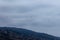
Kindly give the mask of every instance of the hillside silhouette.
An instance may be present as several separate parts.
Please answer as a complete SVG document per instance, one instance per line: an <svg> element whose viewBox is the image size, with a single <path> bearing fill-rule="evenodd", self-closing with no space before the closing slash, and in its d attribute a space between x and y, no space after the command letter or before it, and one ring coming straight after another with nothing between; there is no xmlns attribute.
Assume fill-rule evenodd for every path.
<svg viewBox="0 0 60 40"><path fill-rule="evenodd" d="M60 38L58 37L57 37L43 33L40 33L29 30L21 28L8 27L0 27L0 40L60 40Z"/></svg>

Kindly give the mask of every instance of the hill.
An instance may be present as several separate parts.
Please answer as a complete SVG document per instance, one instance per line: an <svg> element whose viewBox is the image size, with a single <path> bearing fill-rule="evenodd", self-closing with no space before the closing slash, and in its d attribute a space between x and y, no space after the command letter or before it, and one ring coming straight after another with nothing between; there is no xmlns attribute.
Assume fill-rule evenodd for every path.
<svg viewBox="0 0 60 40"><path fill-rule="evenodd" d="M40 33L29 30L20 28L7 27L0 27L0 40L60 40L60 38L58 37L57 37L43 33Z"/></svg>

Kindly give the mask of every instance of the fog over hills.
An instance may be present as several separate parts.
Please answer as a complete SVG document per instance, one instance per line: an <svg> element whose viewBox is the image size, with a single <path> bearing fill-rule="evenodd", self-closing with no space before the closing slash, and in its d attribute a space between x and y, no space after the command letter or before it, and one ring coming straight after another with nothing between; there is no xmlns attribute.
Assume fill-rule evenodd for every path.
<svg viewBox="0 0 60 40"><path fill-rule="evenodd" d="M0 0L0 26L5 26L9 27L7 26L13 27L11 26L15 27L28 29L33 30L37 32L47 33L52 35L59 36L60 36L60 30L59 32L60 28L60 5L58 4L60 4L59 0Z"/></svg>

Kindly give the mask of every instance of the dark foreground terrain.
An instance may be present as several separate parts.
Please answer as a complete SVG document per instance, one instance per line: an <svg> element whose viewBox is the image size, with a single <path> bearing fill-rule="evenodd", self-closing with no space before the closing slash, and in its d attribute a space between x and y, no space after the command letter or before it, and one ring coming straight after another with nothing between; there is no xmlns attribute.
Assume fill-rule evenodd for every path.
<svg viewBox="0 0 60 40"><path fill-rule="evenodd" d="M58 37L53 36L43 33L39 33L32 31L20 28L16 28L8 27L0 27L0 40L60 40L60 38Z"/></svg>

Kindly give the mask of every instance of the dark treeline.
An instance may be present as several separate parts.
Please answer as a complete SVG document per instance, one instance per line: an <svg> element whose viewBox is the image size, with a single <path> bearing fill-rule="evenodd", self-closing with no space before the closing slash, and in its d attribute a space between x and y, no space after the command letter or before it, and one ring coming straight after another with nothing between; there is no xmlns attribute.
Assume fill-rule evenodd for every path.
<svg viewBox="0 0 60 40"><path fill-rule="evenodd" d="M8 27L0 27L0 40L60 40L60 38L58 37L53 36L43 33L38 33L33 31L20 28L16 28Z"/></svg>

